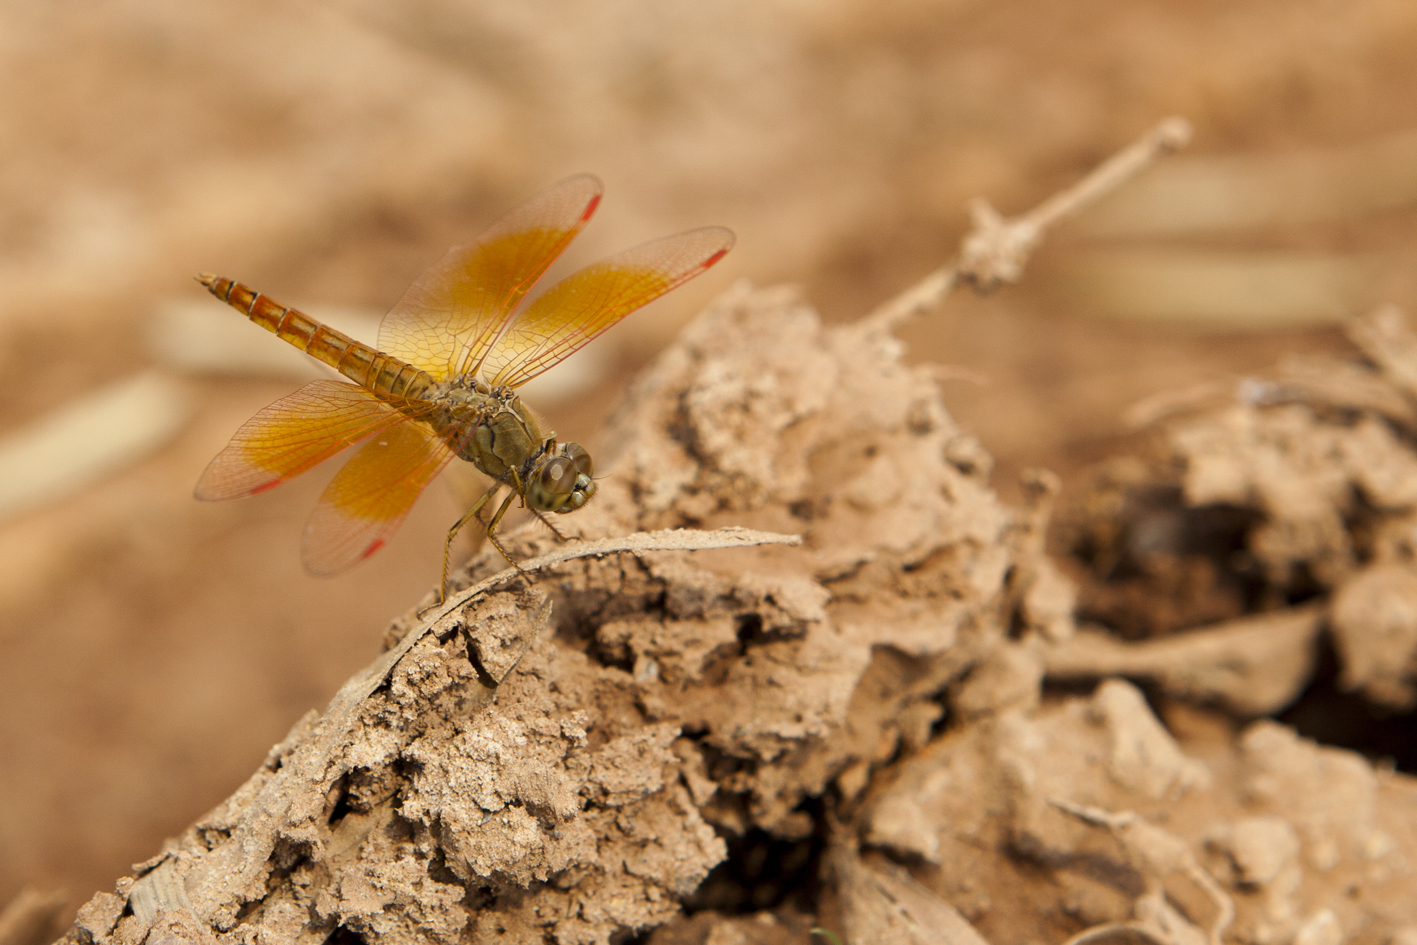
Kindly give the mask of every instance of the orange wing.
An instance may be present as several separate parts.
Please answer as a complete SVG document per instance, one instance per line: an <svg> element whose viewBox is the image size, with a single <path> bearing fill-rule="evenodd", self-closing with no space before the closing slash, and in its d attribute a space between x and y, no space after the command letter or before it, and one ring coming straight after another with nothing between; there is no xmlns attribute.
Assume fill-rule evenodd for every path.
<svg viewBox="0 0 1417 945"><path fill-rule="evenodd" d="M586 224L599 203L602 183L592 175L582 175L559 182L508 213L468 245L454 248L415 281L385 317L379 330L378 349L424 370L440 380L476 371L511 314L532 286Z"/></svg>
<svg viewBox="0 0 1417 945"><path fill-rule="evenodd" d="M453 457L451 449L424 425L406 421L388 428L366 442L327 486L305 529L302 553L307 570L316 575L334 575L354 566L384 545L400 525L420 493Z"/></svg>
<svg viewBox="0 0 1417 945"><path fill-rule="evenodd" d="M485 359L485 375L493 385L518 386L554 366L638 308L655 299L715 264L734 246L734 233L721 227L707 227L653 241L615 255L570 275L534 300L504 332Z"/></svg>
<svg viewBox="0 0 1417 945"><path fill-rule="evenodd" d="M403 418L399 412L372 393L353 384L331 380L317 380L266 407L241 426L225 449L207 466L196 487L195 494L200 501L230 499L267 491Z"/></svg>

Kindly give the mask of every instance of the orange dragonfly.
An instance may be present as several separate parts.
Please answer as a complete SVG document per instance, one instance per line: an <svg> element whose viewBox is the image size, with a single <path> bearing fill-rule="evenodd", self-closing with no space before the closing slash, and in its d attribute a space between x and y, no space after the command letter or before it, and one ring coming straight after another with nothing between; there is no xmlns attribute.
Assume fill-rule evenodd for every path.
<svg viewBox="0 0 1417 945"><path fill-rule="evenodd" d="M376 350L227 278L203 274L198 281L255 322L353 381L317 380L263 409L245 423L206 469L194 490L198 500L232 499L264 492L361 443L321 496L303 534L303 560L313 575L337 575L372 555L391 538L424 488L455 457L471 462L494 483L450 529L444 551L442 594L452 539L506 486L510 491L484 528L490 542L511 562L495 531L514 497L562 537L543 513L567 513L583 506L596 492L591 456L576 442L561 443L519 399L515 389L553 367L629 314L719 262L735 243L732 231L718 227L697 229L640 245L575 272L522 307L528 292L589 220L601 199L602 182L588 174L560 182L509 212L468 245L456 247L415 281L381 322Z"/></svg>

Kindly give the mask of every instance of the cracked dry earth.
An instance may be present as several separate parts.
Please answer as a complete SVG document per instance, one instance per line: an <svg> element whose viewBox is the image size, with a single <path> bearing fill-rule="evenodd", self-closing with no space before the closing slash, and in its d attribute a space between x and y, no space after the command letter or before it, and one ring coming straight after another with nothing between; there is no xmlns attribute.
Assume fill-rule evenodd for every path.
<svg viewBox="0 0 1417 945"><path fill-rule="evenodd" d="M582 558L479 597L347 686L327 709L303 718L246 784L116 887L91 899L63 941L77 945L336 942L607 943L637 936L655 945L801 942L819 924L855 943L1062 942L1070 938L1312 945L1417 941L1417 787L1411 779L1267 721L1313 676L1315 640L1331 620L1323 588L1291 602L1255 592L1199 632L1145 639L1074 626L1074 585L1043 553L1057 480L1033 473L1025 509L1005 508L989 488L990 459L976 439L951 422L929 367L904 367L898 341L854 326L827 329L792 290L736 287L707 310L637 382L607 432L600 497L566 523L587 538L660 528L737 525L804 535L804 546ZM1084 604L1116 615L1162 585L1098 567L1082 577ZM1097 550L1135 532L1128 503L1115 501L1070 527ZM1373 692L1406 699L1410 678L1387 666ZM545 532L525 529L509 540L516 554L550 548ZM1336 625L1363 624L1362 598L1334 610ZM485 552L460 579L464 587L500 564ZM390 628L391 648L418 624L412 612ZM1417 581L1406 572L1388 582L1397 594ZM1269 520L1258 511L1236 519L1261 530Z"/></svg>

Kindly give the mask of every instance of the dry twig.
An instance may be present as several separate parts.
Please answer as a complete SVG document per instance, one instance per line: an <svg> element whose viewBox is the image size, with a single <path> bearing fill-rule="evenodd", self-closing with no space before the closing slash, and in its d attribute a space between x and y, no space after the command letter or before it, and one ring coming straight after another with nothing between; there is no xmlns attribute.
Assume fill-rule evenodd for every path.
<svg viewBox="0 0 1417 945"><path fill-rule="evenodd" d="M1001 283L1018 281L1028 257L1049 227L1096 201L1165 156L1184 146L1191 137L1191 125L1181 117L1166 118L1134 143L1121 150L1072 187L1056 193L1020 217L1007 219L980 197L971 203L972 228L962 241L958 257L880 307L860 322L863 330L888 332L910 317L930 310L962 280L985 292Z"/></svg>
<svg viewBox="0 0 1417 945"><path fill-rule="evenodd" d="M1143 880L1147 892L1137 902L1139 912L1144 900L1163 927L1154 930L1173 940L1181 936L1164 928L1169 912L1165 904L1165 881L1173 874L1183 876L1197 887L1212 903L1214 912L1206 932L1210 945L1220 945L1224 933L1236 916L1232 899L1197 861L1185 841L1171 833L1148 823L1131 810L1117 813L1058 799L1049 799L1053 806L1087 824L1109 830Z"/></svg>

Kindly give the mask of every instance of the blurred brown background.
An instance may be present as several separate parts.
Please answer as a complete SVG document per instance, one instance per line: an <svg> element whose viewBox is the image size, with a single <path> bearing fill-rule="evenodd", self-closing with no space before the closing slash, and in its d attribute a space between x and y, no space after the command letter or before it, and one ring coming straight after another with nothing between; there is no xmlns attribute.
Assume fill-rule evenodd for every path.
<svg viewBox="0 0 1417 945"><path fill-rule="evenodd" d="M740 240L728 261L597 342L572 385L534 399L560 433L590 443L625 379L733 278L797 282L830 321L856 318L953 255L972 195L1017 214L1075 178L1168 113L1187 115L1198 129L1194 146L1045 244L1023 286L981 301L961 296L904 331L914 357L962 368L950 403L1001 460L995 477L1006 496L1020 467L1043 463L1067 475L1115 446L1124 407L1151 393L1261 370L1284 353L1341 347L1334 320L1378 300L1417 301L1417 7L1408 0L1151 0L1139 3L828 0L812 3L349 1L310 3L131 1L0 6L0 470L49 490L44 500L19 498L0 520L0 905L26 884L66 888L77 905L234 789L295 720L375 654L383 627L435 581L442 533L459 510L456 488L434 485L388 550L350 575L326 582L305 576L299 562L300 528L330 470L247 502L206 506L190 499L196 476L246 417L300 382L229 363L181 364L193 305L214 323L239 321L191 281L196 271L220 271L306 310L381 312L426 264L541 186L586 169L606 180L607 202L572 252L575 263L692 225L730 225ZM158 381L112 419L97 410L136 376ZM62 483L92 453L101 467Z"/></svg>

